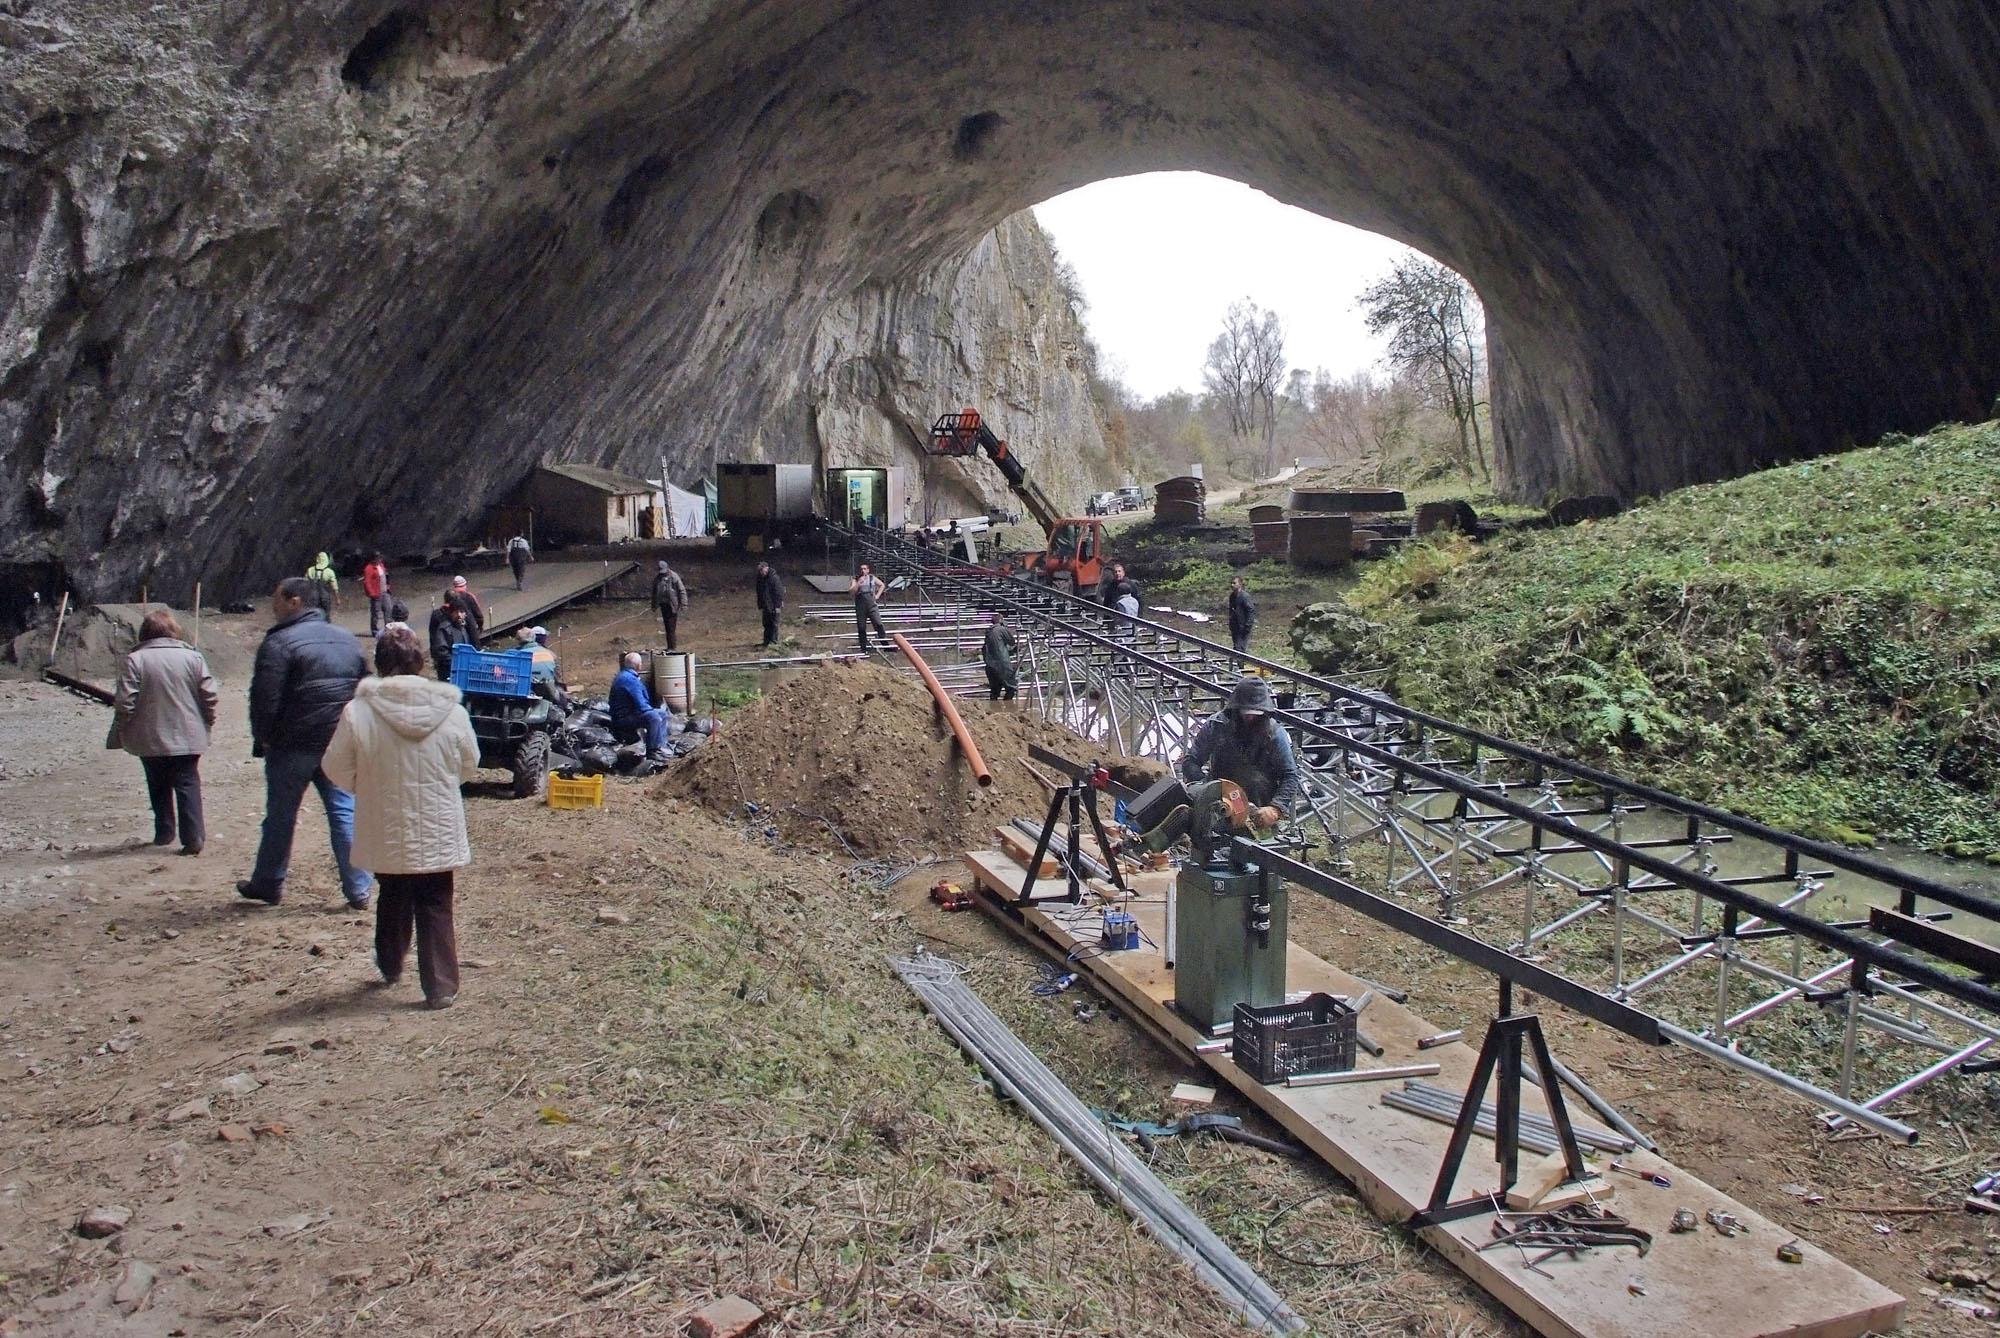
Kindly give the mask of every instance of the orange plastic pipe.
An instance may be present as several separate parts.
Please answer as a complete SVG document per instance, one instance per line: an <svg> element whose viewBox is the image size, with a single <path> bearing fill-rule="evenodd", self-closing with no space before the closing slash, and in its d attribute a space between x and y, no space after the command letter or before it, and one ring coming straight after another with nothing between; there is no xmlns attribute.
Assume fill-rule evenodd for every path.
<svg viewBox="0 0 2000 1338"><path fill-rule="evenodd" d="M948 694L925 661L901 633L891 633L891 640L919 673L951 727L978 785L985 787L992 785L992 777L969 730Z"/></svg>

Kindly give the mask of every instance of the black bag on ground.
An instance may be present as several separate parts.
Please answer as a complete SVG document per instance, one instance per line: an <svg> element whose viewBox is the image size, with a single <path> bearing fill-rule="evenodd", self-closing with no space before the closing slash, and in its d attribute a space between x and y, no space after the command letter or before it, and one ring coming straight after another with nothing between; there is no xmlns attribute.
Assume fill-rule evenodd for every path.
<svg viewBox="0 0 2000 1338"><path fill-rule="evenodd" d="M577 757L579 771L587 775L609 774L618 769L619 755L610 747L600 746L583 749Z"/></svg>

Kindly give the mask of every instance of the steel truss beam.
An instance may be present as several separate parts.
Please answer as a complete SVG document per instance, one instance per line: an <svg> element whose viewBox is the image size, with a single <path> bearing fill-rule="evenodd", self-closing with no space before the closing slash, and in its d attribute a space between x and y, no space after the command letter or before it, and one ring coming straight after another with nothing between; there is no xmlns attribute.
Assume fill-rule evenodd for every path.
<svg viewBox="0 0 2000 1338"><path fill-rule="evenodd" d="M1904 1139L1915 1132L1882 1112L1890 1102L1982 1055L2000 1039L2000 991L1857 926L1812 913L1830 881L1843 872L1886 886L1903 916L1962 918L1980 928L2000 929L2000 905L1871 859L1410 708L1360 688L1249 655L1152 621L1126 618L1091 601L988 571L947 565L934 553L873 531L852 536L882 572L910 578L923 628L975 659L989 614L1005 610L1025 635L1025 696L1047 719L1130 754L1174 763L1241 673L1258 672L1271 681L1301 764L1306 810L1327 838L1332 867L1351 870L1357 845L1382 848L1384 899L1337 878L1330 881L1370 899L1363 911L1437 946L1425 924L1482 948L1456 954L1487 969L1548 950L1569 927L1605 918L1612 938L1608 980L1570 985L1605 1007L1629 1008L1636 995L1679 989L1665 1003L1681 1015L1698 1005L1707 1022L1700 1032L1659 1020L1661 1035L1819 1102L1831 1127L1854 1119ZM1737 1047L1750 1023L1798 1002L1841 1010L1840 1075L1834 1091L1742 1053ZM1924 1063L1866 1100L1853 1099L1857 1061L1864 1030L1886 1064L1895 1044L1923 1051ZM1518 897L1520 935L1504 948L1462 934L1467 912L1503 893ZM1748 871L1723 877L1713 854L1724 844ZM1629 960L1666 950L1668 959L1628 979ZM1687 971L1712 965L1712 988L1693 987ZM1433 914L1396 906L1420 889ZM1323 871L1295 880L1329 896ZM1758 894L1763 886L1788 888L1781 900ZM1645 822L1644 835L1625 836L1630 820ZM851 610L828 608L826 617L851 620ZM1768 990L1745 1007L1744 988Z"/></svg>

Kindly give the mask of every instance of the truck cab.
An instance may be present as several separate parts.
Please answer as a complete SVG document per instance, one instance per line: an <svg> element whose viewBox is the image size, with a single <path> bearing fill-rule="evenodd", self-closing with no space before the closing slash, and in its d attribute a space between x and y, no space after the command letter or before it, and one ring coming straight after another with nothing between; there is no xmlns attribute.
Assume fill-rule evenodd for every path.
<svg viewBox="0 0 2000 1338"><path fill-rule="evenodd" d="M1088 593L1095 590L1102 577L1107 549L1102 521L1097 517L1061 518L1050 528L1047 547L1043 552L1030 555L1024 560L1024 571L1031 579L1071 594Z"/></svg>

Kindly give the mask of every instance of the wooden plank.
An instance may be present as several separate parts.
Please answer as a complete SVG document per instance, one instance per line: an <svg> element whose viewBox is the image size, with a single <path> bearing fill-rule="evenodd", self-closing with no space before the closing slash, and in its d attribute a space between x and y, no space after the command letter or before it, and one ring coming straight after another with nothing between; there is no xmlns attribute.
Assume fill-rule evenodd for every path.
<svg viewBox="0 0 2000 1338"><path fill-rule="evenodd" d="M1014 829L1006 827L995 828L995 834L1005 854L1025 870L1034 853L1035 841ZM1046 853L1038 870L1038 878L1054 878L1060 873L1060 867L1056 859Z"/></svg>
<svg viewBox="0 0 2000 1338"><path fill-rule="evenodd" d="M2000 950L1946 929L1935 923L1902 914L1889 908L1877 906L1870 909L1870 928L1900 942L1989 977L2000 977Z"/></svg>
<svg viewBox="0 0 2000 1338"><path fill-rule="evenodd" d="M1650 1255L1639 1260L1630 1249L1601 1249L1574 1260L1549 1260L1530 1272L1512 1251L1477 1249L1491 1238L1491 1214L1423 1230L1423 1238L1537 1332L1555 1338L1761 1338L1850 1338L1899 1326L1905 1299L1805 1241L1803 1265L1781 1264L1774 1253L1792 1234L1682 1169L1641 1151L1624 1159L1636 1167L1667 1173L1676 1187L1624 1186L1617 1211L1656 1239ZM1427 1202L1450 1131L1446 1126L1380 1105L1381 1084L1352 1084L1294 1089L1259 1085L1224 1053L1194 1054L1207 1039L1172 1010L1172 973L1156 946L1164 940L1164 902L1143 896L1128 904L1150 943L1132 951L1087 955L1078 965L1189 1056L1205 1064L1341 1174L1384 1221L1404 1221ZM1415 1041L1443 1029L1407 1007L1379 997L1366 1013L1370 1031L1386 1050L1382 1065L1436 1060L1443 1067L1434 1084L1464 1090L1474 1065L1477 1049L1461 1040L1418 1052ZM1096 908L1037 904L1000 917L1002 922L1063 952L1099 937ZM1353 995L1366 988L1358 979L1293 943L1286 954L1289 987ZM1671 1215L1678 1205L1730 1212L1752 1228L1744 1237L1724 1238L1710 1229L1676 1236L1667 1231ZM1023 870L997 851L965 856L976 883L1007 899L1019 885ZM1500 1187L1489 1141L1477 1140L1467 1156L1455 1197L1494 1192ZM1524 1110L1547 1113L1540 1092L1524 1091ZM1639 1279L1646 1294L1632 1295L1627 1280Z"/></svg>

